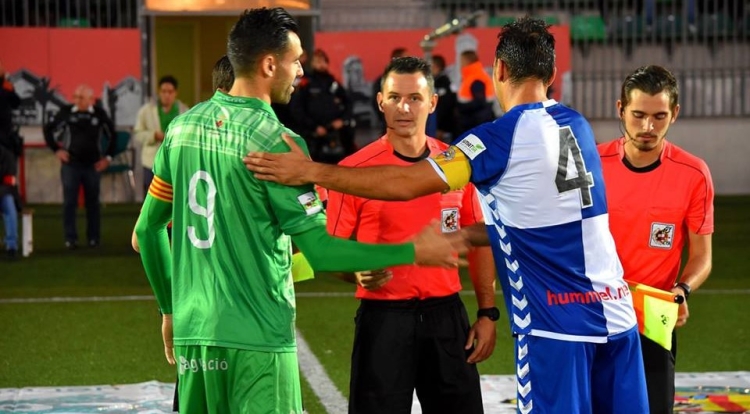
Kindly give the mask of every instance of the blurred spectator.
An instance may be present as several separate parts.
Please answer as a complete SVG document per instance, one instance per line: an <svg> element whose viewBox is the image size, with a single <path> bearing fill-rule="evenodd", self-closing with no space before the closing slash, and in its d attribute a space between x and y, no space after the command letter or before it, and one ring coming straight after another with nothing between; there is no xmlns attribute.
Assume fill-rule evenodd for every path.
<svg viewBox="0 0 750 414"><path fill-rule="evenodd" d="M435 111L437 132L435 138L449 143L455 137L456 127L456 95L451 89L451 81L448 75L445 71L446 67L446 63L444 57L440 55L434 55L432 58L432 74L434 78L435 92L438 96L437 106Z"/></svg>
<svg viewBox="0 0 750 414"><path fill-rule="evenodd" d="M697 16L706 15L706 14L711 15L719 13L725 13L740 21L745 17L745 7L746 5L744 0L715 0L711 1L707 0L700 1L692 0L688 0L688 12L689 16L697 12ZM694 21L694 15L692 20L690 21Z"/></svg>
<svg viewBox="0 0 750 414"><path fill-rule="evenodd" d="M623 2L613 2L606 0L599 0L597 1L599 11L603 19L609 24L614 23L610 20L613 15L616 19L624 16L628 16L632 14L645 17L647 25L653 24L654 15L656 11L656 5L655 0L627 0Z"/></svg>
<svg viewBox="0 0 750 414"><path fill-rule="evenodd" d="M20 210L20 205L17 188L16 171L17 171L15 155L4 147L0 145L0 215L2 215L4 226L4 246L7 257L12 259L17 257L18 245L18 213Z"/></svg>
<svg viewBox="0 0 750 414"><path fill-rule="evenodd" d="M382 73L372 82L372 88L371 103L377 118L377 123L376 128L379 128L381 135L386 133L386 125L384 115L380 109L377 100L378 93L381 92ZM406 56L407 48L400 47L392 50L389 61L387 63L384 67L388 65L393 59Z"/></svg>
<svg viewBox="0 0 750 414"><path fill-rule="evenodd" d="M178 91L178 82L173 76L169 75L160 78L158 86L158 101L150 102L141 107L138 113L134 130L136 140L141 143L141 162L143 169L143 190L144 197L153 178L152 170L155 156L158 149L164 139L164 134L170 122L180 114L186 111L188 107L177 99Z"/></svg>
<svg viewBox="0 0 750 414"><path fill-rule="evenodd" d="M212 90L214 91L218 90L224 93L228 93L234 82L234 72L231 63L226 55L223 55L215 64L212 73Z"/></svg>
<svg viewBox="0 0 750 414"><path fill-rule="evenodd" d="M8 257L16 258L18 247L17 211L20 206L16 183L17 165L16 161L22 150L22 141L12 121L12 110L18 108L20 104L20 98L14 89L13 85L7 78L4 67L0 62L0 110L0 213L3 217L5 234L4 244Z"/></svg>
<svg viewBox="0 0 750 414"><path fill-rule="evenodd" d="M76 211L79 189L83 185L87 220L87 238L90 247L97 247L100 243L100 173L109 166L116 147L116 137L114 125L104 109L94 105L93 91L89 86L81 85L76 88L73 97L73 105L61 109L44 128L44 136L47 144L61 162L61 175L63 187L63 211L64 233L66 248L75 249L77 245ZM104 155L100 152L103 135L107 138L108 146Z"/></svg>
<svg viewBox="0 0 750 414"><path fill-rule="evenodd" d="M491 121L495 118L492 106L495 99L491 78L486 72L475 51L467 50L460 54L461 76L461 81L457 96L458 124L457 136L478 125Z"/></svg>
<svg viewBox="0 0 750 414"><path fill-rule="evenodd" d="M3 64L0 61L0 145L6 148L18 158L22 150L22 141L12 121L12 111L18 108L21 101L19 96L15 91L12 83L7 78Z"/></svg>
<svg viewBox="0 0 750 414"><path fill-rule="evenodd" d="M290 129L297 131L297 128L295 123L295 119L292 113L290 103L278 103L272 102L271 106L280 122L285 126ZM308 64L308 55L306 51L303 52L299 59L301 65L305 74L309 71ZM296 78L294 82L295 93L299 85L301 78Z"/></svg>
<svg viewBox="0 0 750 414"><path fill-rule="evenodd" d="M354 132L352 116L352 104L345 89L328 70L329 59L325 52L319 49L313 53L310 72L302 77L292 98L290 106L297 130L307 141L311 156L314 160L330 163L336 163L355 151L354 140Z"/></svg>

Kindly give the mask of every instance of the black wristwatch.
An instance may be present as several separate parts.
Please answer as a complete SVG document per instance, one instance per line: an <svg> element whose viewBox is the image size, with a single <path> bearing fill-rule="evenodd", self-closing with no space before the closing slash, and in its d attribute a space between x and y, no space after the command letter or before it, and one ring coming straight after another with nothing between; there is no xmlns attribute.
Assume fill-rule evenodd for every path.
<svg viewBox="0 0 750 414"><path fill-rule="evenodd" d="M675 285L675 287L680 287L683 291L686 302L688 300L692 290L688 284L684 282L680 282Z"/></svg>
<svg viewBox="0 0 750 414"><path fill-rule="evenodd" d="M490 319L492 321L496 321L498 320L500 316L500 312L498 308L496 307L491 307L493 308L489 308L479 309L477 312L477 319L481 317L486 317Z"/></svg>

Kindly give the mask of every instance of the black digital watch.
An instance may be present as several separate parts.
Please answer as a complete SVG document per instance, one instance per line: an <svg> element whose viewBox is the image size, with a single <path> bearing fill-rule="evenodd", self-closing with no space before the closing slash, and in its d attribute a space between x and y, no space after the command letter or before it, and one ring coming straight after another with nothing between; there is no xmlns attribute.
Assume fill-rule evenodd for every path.
<svg viewBox="0 0 750 414"><path fill-rule="evenodd" d="M486 317L490 319L492 321L496 321L498 320L500 316L500 312L498 308L496 307L491 307L493 308L489 308L479 309L477 312L477 319L481 317Z"/></svg>

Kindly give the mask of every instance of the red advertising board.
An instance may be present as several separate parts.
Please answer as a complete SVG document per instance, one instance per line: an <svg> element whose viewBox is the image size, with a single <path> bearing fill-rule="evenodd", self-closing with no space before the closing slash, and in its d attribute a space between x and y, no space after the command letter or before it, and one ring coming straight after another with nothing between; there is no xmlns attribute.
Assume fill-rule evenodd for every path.
<svg viewBox="0 0 750 414"><path fill-rule="evenodd" d="M51 87L57 87L58 92L65 98L69 100L75 87L80 84L86 84L93 88L97 97L101 94L102 87L106 82L113 86L126 77L141 78L140 57L140 35L138 29L71 29L49 28L0 28L0 58L6 71L11 74L23 69L37 76L51 78Z"/></svg>

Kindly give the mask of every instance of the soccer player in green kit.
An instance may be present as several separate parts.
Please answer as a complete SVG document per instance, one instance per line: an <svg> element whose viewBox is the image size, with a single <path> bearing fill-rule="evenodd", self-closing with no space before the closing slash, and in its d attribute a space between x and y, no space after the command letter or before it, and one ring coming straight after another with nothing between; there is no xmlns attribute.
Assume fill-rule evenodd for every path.
<svg viewBox="0 0 750 414"><path fill-rule="evenodd" d="M134 231L146 272L163 316L162 329L168 361L177 363L179 403L181 413L302 413L295 335L295 300L290 271L292 239L317 271L361 271L403 264L457 266L462 247L451 246L436 227L427 228L410 243L387 245L367 245L328 236L322 207L312 185L291 187L259 181L246 170L241 158L250 151L288 152L281 134L288 134L302 147L305 141L279 123L269 104L289 102L294 80L303 74L299 60L302 50L294 19L282 8L246 10L229 34L227 53L237 78L228 96L221 91L174 120L156 157L153 180ZM172 248L167 237L166 224L173 219Z"/></svg>

